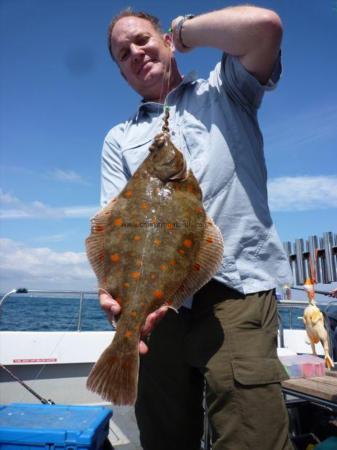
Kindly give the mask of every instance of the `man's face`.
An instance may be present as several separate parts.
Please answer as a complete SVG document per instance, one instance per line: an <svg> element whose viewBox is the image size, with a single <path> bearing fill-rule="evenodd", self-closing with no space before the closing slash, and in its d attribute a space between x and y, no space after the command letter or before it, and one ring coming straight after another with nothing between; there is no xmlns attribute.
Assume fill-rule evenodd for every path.
<svg viewBox="0 0 337 450"><path fill-rule="evenodd" d="M172 55L171 46L171 38L167 35L161 35L148 20L132 16L124 17L117 21L111 33L111 42L112 52L120 68L121 72L133 89L148 100L158 100L160 96L160 91L164 82L164 75L167 73Z"/></svg>

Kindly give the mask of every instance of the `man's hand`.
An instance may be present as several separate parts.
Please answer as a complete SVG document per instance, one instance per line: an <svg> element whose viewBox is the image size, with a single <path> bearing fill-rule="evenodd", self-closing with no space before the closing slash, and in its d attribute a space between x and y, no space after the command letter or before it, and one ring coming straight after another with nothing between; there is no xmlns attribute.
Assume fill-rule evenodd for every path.
<svg viewBox="0 0 337 450"><path fill-rule="evenodd" d="M99 297L100 305L103 310L106 314L109 321L113 326L116 326L117 319L121 311L121 307L117 301L112 298L108 292L100 288L99 293Z"/></svg>
<svg viewBox="0 0 337 450"><path fill-rule="evenodd" d="M109 293L100 288L99 293L99 297L100 305L106 314L109 322L116 326L119 316L121 312L121 305L108 294ZM150 335L153 329L159 321L163 318L167 311L169 307L167 305L163 305L158 309L154 312L148 315L144 324L141 331L141 337L144 338ZM140 340L139 345L139 354L146 354L149 349L146 343L142 340Z"/></svg>
<svg viewBox="0 0 337 450"><path fill-rule="evenodd" d="M183 32L182 28L183 24L179 23L184 19L184 16L179 16L173 20L171 24L174 48L180 52L185 53L191 50L193 49L191 48L186 46L186 44L183 40Z"/></svg>

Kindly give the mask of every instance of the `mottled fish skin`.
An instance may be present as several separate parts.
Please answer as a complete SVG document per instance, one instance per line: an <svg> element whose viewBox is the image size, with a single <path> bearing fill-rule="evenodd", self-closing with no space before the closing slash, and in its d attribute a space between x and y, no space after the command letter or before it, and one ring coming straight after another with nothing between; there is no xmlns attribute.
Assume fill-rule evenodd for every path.
<svg viewBox="0 0 337 450"><path fill-rule="evenodd" d="M102 240L102 250L93 252L92 248L97 248L97 230L92 229L92 234L87 240L87 252L101 287L110 293L122 306L122 310L113 342L103 354L90 375L87 386L115 404L132 404L135 400L137 391L138 347L141 329L148 314L157 309L165 303L170 304L174 295L192 271L205 233L206 216L202 203L202 194L197 181L191 171L187 171L183 155L172 143L167 134L159 134L150 148L150 154L137 170L109 209L101 213L102 219L99 226ZM99 257L101 262L97 263Z"/></svg>
<svg viewBox="0 0 337 450"><path fill-rule="evenodd" d="M108 229L105 238L105 266L106 270L104 288L123 305L122 324L130 330L139 331L147 315L165 303L170 301L171 297L184 280L194 260L204 233L205 213L201 203L202 195L194 175L190 171L184 180L176 181L163 181L154 176L154 152L134 175L120 195L109 218Z"/></svg>

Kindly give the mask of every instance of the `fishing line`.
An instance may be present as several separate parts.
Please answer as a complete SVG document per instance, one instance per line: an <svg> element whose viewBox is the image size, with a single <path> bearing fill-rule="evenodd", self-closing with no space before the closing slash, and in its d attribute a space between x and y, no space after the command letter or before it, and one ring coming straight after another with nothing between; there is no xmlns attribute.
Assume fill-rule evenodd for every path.
<svg viewBox="0 0 337 450"><path fill-rule="evenodd" d="M170 89L172 69L173 46L172 39L170 43L170 48L172 51L169 61L165 62L163 78L161 86L159 102L158 109L158 118L161 114L161 106L160 102L162 99L166 82L167 81L166 91L165 99L164 99L162 111L164 115L163 119L165 128L161 131L169 131L168 127L169 107L167 101L167 97ZM171 40L172 38L172 30L170 27L169 31L171 34Z"/></svg>

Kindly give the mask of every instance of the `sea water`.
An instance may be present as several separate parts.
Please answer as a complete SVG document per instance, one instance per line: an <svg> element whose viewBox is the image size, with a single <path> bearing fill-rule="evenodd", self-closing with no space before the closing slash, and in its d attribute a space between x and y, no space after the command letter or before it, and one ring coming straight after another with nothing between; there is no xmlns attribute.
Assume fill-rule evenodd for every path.
<svg viewBox="0 0 337 450"><path fill-rule="evenodd" d="M0 313L0 331L75 331L79 328L83 331L108 331L112 329L104 313L100 308L97 296L85 297L82 304L82 313L80 318L80 298L75 296L40 296L27 294L25 295L14 295L7 298L1 308Z"/></svg>
<svg viewBox="0 0 337 450"><path fill-rule="evenodd" d="M85 331L110 331L111 327L104 313L100 308L97 296L91 295L85 297L82 304L82 312L80 315L80 297L75 295L46 296L26 294L22 295L15 294L7 298L0 309L0 331L75 331L78 329ZM284 328L304 329L302 317L303 313L303 308L294 308L290 309L283 306L279 308L279 312Z"/></svg>

